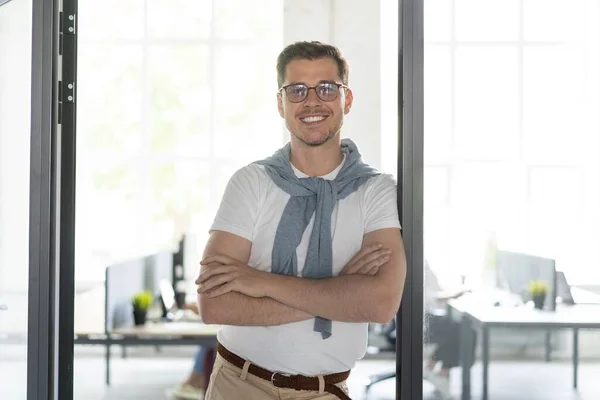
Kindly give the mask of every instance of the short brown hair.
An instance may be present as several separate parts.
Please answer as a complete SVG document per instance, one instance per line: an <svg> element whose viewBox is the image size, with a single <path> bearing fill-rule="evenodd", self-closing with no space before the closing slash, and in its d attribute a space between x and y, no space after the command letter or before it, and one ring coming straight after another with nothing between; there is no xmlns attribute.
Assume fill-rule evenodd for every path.
<svg viewBox="0 0 600 400"><path fill-rule="evenodd" d="M340 50L334 46L322 43L318 41L300 41L289 45L282 50L277 59L277 71L278 89L282 86L285 80L285 74L287 65L292 61L301 59L314 60L326 58L332 58L336 63L338 67L338 72L343 84L348 85L349 66L348 63L343 57Z"/></svg>

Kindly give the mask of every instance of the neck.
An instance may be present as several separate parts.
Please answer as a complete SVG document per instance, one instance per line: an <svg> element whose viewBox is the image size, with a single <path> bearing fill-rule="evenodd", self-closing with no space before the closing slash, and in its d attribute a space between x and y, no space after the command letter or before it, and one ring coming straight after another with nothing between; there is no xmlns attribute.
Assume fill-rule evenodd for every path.
<svg viewBox="0 0 600 400"><path fill-rule="evenodd" d="M339 166L343 159L343 155L341 151L341 139L338 135L320 146L309 146L292 137L291 144L291 151L290 160L293 166L308 176L322 176L326 175L334 170Z"/></svg>

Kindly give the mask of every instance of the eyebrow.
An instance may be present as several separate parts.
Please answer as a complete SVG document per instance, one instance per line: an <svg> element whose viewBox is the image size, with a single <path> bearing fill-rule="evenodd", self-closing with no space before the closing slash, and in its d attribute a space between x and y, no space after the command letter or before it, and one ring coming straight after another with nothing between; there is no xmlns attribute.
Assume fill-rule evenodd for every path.
<svg viewBox="0 0 600 400"><path fill-rule="evenodd" d="M319 84L326 83L331 83L335 84L338 83L334 80L321 80L317 83ZM292 82L283 86L289 86L301 84L308 86L310 86L304 82Z"/></svg>

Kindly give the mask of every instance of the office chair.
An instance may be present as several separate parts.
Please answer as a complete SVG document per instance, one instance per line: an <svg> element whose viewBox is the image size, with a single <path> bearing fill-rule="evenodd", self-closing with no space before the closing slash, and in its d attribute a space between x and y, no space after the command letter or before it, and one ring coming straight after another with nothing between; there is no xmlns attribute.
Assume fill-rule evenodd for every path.
<svg viewBox="0 0 600 400"><path fill-rule="evenodd" d="M383 326L380 331L386 341L391 346L381 349L384 351L395 351L396 347L396 318ZM389 379L396 378L396 372L395 370L372 375L368 384L365 385L365 398L368 398L370 391L374 385ZM428 361L432 357L436 347L434 344L428 343L424 343L423 348L424 362ZM434 387L437 395L441 395L441 390L435 386L435 383L425 377L424 376L423 381L428 382Z"/></svg>

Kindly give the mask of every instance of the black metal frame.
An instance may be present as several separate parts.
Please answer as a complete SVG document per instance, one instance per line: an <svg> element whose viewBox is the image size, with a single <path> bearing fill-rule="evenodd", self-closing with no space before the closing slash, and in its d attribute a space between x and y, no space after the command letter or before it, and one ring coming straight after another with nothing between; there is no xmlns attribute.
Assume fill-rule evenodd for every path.
<svg viewBox="0 0 600 400"><path fill-rule="evenodd" d="M60 47L62 76L59 86L59 121L61 125L60 161L60 258L59 285L59 302L60 306L59 321L58 362L58 399L73 399L74 339L74 335L75 257L76 163L76 125L77 73L77 0L62 0L63 9L60 15Z"/></svg>
<svg viewBox="0 0 600 400"><path fill-rule="evenodd" d="M75 202L75 119L76 31L68 28L74 25L75 19L66 18L67 23L62 23L59 8L62 3L65 14L76 16L77 0L32 0L32 60L29 234L29 250L27 396L28 400L73 399L73 334L74 312L74 238Z"/></svg>
<svg viewBox="0 0 600 400"><path fill-rule="evenodd" d="M56 377L54 368L56 324L55 318L56 268L55 258L57 241L56 210L56 166L54 162L57 143L57 128L56 109L57 89L56 84L57 44L57 13L58 1L32 0L32 54L30 174L29 239L28 329L27 388L27 400L54 399Z"/></svg>
<svg viewBox="0 0 600 400"><path fill-rule="evenodd" d="M396 387L396 399L405 400L423 399L423 376L422 372L423 352L423 146L424 142L423 117L423 0L399 0L399 49L398 110L399 126L398 155L398 207L402 225L407 261L407 276L400 310L397 316Z"/></svg>

